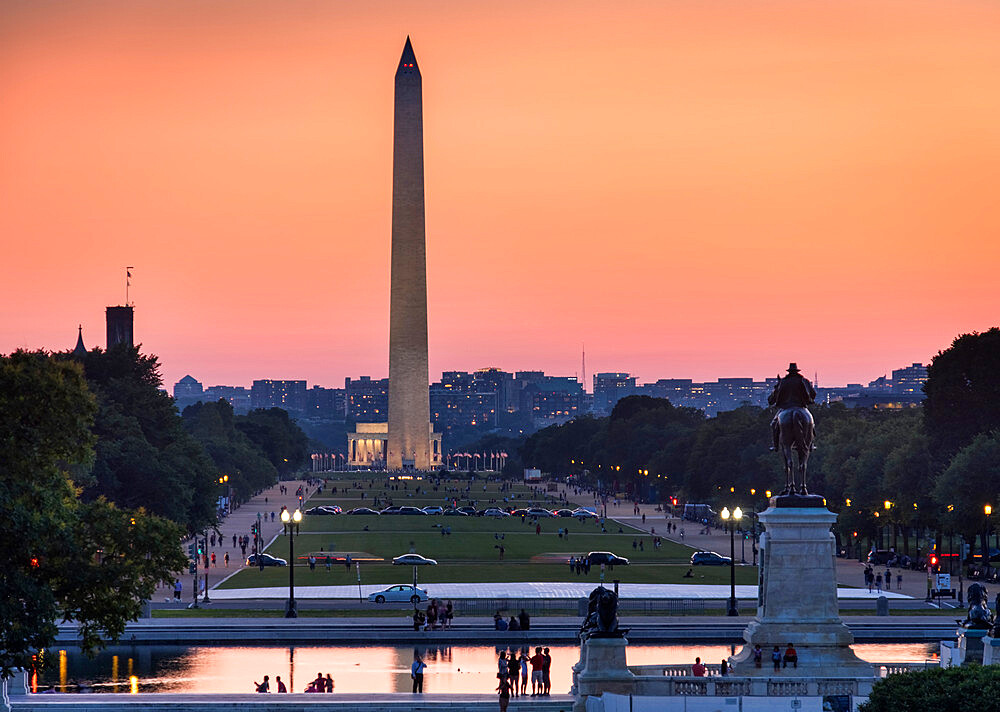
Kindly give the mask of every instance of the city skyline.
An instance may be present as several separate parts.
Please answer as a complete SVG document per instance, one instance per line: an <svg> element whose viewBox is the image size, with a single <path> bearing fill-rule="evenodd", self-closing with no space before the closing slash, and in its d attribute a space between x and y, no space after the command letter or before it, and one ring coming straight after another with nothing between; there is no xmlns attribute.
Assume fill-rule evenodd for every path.
<svg viewBox="0 0 1000 712"><path fill-rule="evenodd" d="M125 265L134 265L135 341L160 358L166 385L197 369L204 382L248 382L263 375L334 384L355 373L386 374L392 86L386 62L411 33L430 72L424 141L436 157L426 176L430 372L495 366L577 375L585 342L588 370L708 380L721 374L767 379L794 360L826 384L863 382L913 360L925 363L959 334L992 327L1000 300L992 286L1000 216L990 209L992 167L1000 158L1000 98L990 88L1000 73L1000 51L993 33L1000 9L978 1L942 6L882 1L859 3L690 6L636 3L610 12L604 3L511 4L488 11L445 3L416 9L382 2L349 9L293 3L241 7L239 24L227 10L151 1L138 11L124 3L6 5L0 11L4 105L0 112L0 231L11 242L0 282L0 349L71 349L79 322L87 345L101 343L104 308L122 300ZM803 268L779 280L775 270L789 260Z"/></svg>

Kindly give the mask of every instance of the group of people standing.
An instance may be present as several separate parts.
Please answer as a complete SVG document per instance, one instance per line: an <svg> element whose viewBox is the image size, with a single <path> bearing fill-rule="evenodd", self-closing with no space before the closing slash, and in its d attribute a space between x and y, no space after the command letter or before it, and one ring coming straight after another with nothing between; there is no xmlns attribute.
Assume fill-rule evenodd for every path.
<svg viewBox="0 0 1000 712"><path fill-rule="evenodd" d="M891 568L887 567L885 573L884 580L882 572L876 573L871 565L867 565L864 572L865 583L870 594L875 588L880 594L883 590L883 580L884 582L884 590L888 591L892 591L893 574ZM902 575L901 572L897 572L895 577L897 585L897 590L901 588Z"/></svg>
<svg viewBox="0 0 1000 712"><path fill-rule="evenodd" d="M437 599L431 599L426 609L426 613L414 607L413 620L413 629L416 631L422 628L426 631L439 629L446 630L450 628L454 615L454 607L452 601L449 600L446 604L442 606Z"/></svg>
<svg viewBox="0 0 1000 712"><path fill-rule="evenodd" d="M550 695L551 685L550 671L551 665L551 657L549 648L536 647L534 655L530 656L527 648L518 651L511 651L509 655L505 650L499 653L497 676L500 712L506 712L510 697L526 696L530 669L531 697Z"/></svg>

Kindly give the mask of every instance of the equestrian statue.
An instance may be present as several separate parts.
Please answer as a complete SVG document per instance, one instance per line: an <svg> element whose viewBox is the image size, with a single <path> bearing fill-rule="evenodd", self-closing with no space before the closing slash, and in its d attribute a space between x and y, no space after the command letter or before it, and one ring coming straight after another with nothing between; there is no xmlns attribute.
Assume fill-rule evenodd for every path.
<svg viewBox="0 0 1000 712"><path fill-rule="evenodd" d="M768 400L769 404L776 407L777 412L771 423L773 444L772 449L782 452L785 464L786 484L782 495L808 495L806 484L806 473L808 460L815 438L815 425L813 417L807 406L815 402L816 393L811 383L800 374L795 362L789 364L788 373L779 380ZM792 453L793 448L797 455L797 464L793 462Z"/></svg>

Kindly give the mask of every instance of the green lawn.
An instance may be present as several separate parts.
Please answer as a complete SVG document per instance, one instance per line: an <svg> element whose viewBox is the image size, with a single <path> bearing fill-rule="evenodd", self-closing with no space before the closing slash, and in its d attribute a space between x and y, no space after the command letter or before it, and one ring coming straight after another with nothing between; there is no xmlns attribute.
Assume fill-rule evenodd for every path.
<svg viewBox="0 0 1000 712"><path fill-rule="evenodd" d="M639 583L729 583L727 567L694 567L694 578L683 579L693 548L663 540L660 550L654 549L652 536L608 519L604 532L596 521L558 517L541 519L427 516L306 515L295 539L297 585L340 585L357 583L357 572L335 562L328 573L322 562L311 572L304 559L311 553L321 557L332 551L333 558L362 560L362 582L373 584L405 583L412 580L412 568L391 566L391 558L412 551L437 560L439 565L420 567L420 582L531 582L588 581L596 584L600 579L600 567L593 567L588 575L577 574L568 567L568 558L594 551L610 551L633 562L605 572L605 579ZM460 507L475 498L480 509L498 499L502 506L505 498L520 507L534 504L553 509L560 507L559 500L533 493L520 483L501 493L498 483L488 483L486 493L480 480L466 493L464 481L443 482L435 492L431 481L389 482L383 474L362 490L354 486L355 474L330 482L322 493L312 497L303 508L335 503L347 510L356 506L372 506L377 495L384 507L390 503L415 506L444 505L446 497L455 497ZM287 568L245 569L222 584L222 588L266 587L287 585ZM269 554L288 559L288 538L282 534L266 550ZM757 575L754 567L737 567L737 583L756 584ZM499 548L504 547L504 560L500 561ZM644 550L632 547L641 540Z"/></svg>

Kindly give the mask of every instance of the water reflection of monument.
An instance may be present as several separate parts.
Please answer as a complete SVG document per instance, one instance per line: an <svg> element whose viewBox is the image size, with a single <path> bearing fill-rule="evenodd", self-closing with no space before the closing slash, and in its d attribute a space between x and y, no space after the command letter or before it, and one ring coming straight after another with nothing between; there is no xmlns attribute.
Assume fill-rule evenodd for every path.
<svg viewBox="0 0 1000 712"><path fill-rule="evenodd" d="M441 435L434 432L430 422L428 356L425 221L422 122L422 78L408 37L395 75L390 309L388 422L360 424L356 432L348 434L348 462L352 468L427 471L442 465Z"/></svg>

